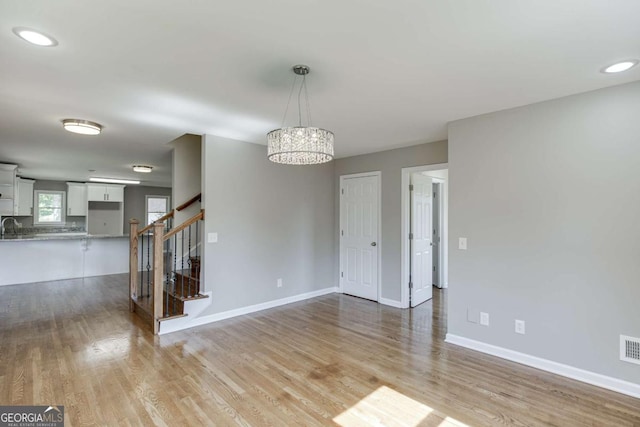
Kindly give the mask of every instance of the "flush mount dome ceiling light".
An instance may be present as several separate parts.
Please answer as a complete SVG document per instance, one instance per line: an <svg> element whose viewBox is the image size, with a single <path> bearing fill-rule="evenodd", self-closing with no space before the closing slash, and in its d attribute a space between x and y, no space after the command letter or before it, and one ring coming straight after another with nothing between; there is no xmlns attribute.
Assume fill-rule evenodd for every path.
<svg viewBox="0 0 640 427"><path fill-rule="evenodd" d="M297 77L293 84L283 119L281 128L267 133L268 159L276 163L295 165L307 165L324 163L332 160L334 156L334 135L331 131L311 126L310 110L306 82L306 76L311 71L307 65L297 65L292 68L296 76L301 75L302 81L298 94L299 125L294 127L283 127ZM304 88L307 110L307 126L302 126L301 97Z"/></svg>
<svg viewBox="0 0 640 427"><path fill-rule="evenodd" d="M58 43L54 38L43 33L29 28L21 27L13 28L13 32L19 37L24 40L35 45L45 47L52 47L57 45Z"/></svg>
<svg viewBox="0 0 640 427"><path fill-rule="evenodd" d="M606 67L600 71L604 73L617 73L629 70L630 69L637 65L639 61L635 59L631 59L616 63Z"/></svg>
<svg viewBox="0 0 640 427"><path fill-rule="evenodd" d="M153 167L152 166L142 165L135 165L133 166L133 170L134 172L143 173L148 173L152 172Z"/></svg>
<svg viewBox="0 0 640 427"><path fill-rule="evenodd" d="M97 123L85 120L75 119L65 119L62 121L64 129L70 132L87 135L96 135L100 134L103 126Z"/></svg>

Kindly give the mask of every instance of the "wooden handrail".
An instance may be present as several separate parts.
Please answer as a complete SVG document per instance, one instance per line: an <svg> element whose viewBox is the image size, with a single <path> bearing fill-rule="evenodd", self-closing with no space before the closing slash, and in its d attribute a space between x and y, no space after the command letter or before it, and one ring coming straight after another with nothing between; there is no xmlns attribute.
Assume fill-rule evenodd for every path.
<svg viewBox="0 0 640 427"><path fill-rule="evenodd" d="M201 193L199 193L176 208L176 211L181 211L185 209L197 201L201 201Z"/></svg>
<svg viewBox="0 0 640 427"><path fill-rule="evenodd" d="M174 217L174 210L172 210L154 222L163 222L170 218ZM138 230L138 235L142 235L143 234L152 228L153 228L154 224L155 223L151 223L139 231Z"/></svg>
<svg viewBox="0 0 640 427"><path fill-rule="evenodd" d="M166 240L175 235L179 232L183 230L199 220L204 219L204 208L199 213L195 215L177 227L174 228L165 234L162 241Z"/></svg>

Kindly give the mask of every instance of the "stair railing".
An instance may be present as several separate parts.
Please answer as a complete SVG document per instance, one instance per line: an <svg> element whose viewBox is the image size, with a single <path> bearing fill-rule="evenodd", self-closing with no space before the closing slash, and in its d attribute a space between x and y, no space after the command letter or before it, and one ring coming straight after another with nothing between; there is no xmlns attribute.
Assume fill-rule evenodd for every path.
<svg viewBox="0 0 640 427"><path fill-rule="evenodd" d="M192 205L193 203L202 201L201 200L201 193L199 193L176 208L176 211L181 211Z"/></svg>
<svg viewBox="0 0 640 427"><path fill-rule="evenodd" d="M184 315L184 301L204 297L200 292L200 259L204 214L204 209L200 212L174 228L168 229L166 222L169 218L161 218L138 232L138 220L131 220L130 247L130 285L131 295L130 309L135 312L137 307L142 307L152 317L154 334L158 334L160 321L172 317ZM139 245L142 253L141 262L138 258ZM145 239L150 241L144 246Z"/></svg>
<svg viewBox="0 0 640 427"><path fill-rule="evenodd" d="M151 286L153 277L153 254L152 250L153 246L153 237L156 233L154 229L155 224L160 223L163 225L163 230L167 230L171 229L174 215L174 209L169 212L138 231L139 221L135 219L130 220L130 265L129 272L130 294L130 311L135 311L134 301L144 298L151 298L152 292Z"/></svg>

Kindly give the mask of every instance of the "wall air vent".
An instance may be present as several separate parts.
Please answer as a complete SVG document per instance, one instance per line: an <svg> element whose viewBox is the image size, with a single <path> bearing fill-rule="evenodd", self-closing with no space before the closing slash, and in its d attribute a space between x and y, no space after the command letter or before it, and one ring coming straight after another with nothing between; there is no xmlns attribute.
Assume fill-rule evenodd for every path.
<svg viewBox="0 0 640 427"><path fill-rule="evenodd" d="M638 364L640 365L640 338L635 338L628 336L620 335L620 360L628 362Z"/></svg>

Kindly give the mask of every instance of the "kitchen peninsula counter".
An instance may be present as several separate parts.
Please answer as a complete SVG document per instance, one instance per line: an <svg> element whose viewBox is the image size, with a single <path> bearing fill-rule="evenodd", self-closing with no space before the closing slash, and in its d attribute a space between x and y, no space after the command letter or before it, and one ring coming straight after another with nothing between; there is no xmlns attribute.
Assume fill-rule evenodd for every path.
<svg viewBox="0 0 640 427"><path fill-rule="evenodd" d="M48 236L43 233L38 235L7 235L0 239L0 286L88 277L114 274L127 273L129 266L129 235L94 235L75 233L52 233Z"/></svg>
<svg viewBox="0 0 640 427"><path fill-rule="evenodd" d="M54 240L72 240L95 239L128 238L128 235L96 235L90 234L68 233L50 233L48 236L45 232L40 234L8 234L0 238L0 242L10 242L31 241Z"/></svg>

